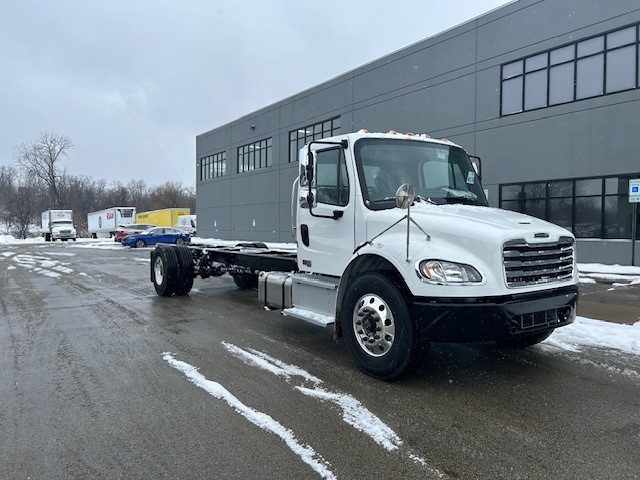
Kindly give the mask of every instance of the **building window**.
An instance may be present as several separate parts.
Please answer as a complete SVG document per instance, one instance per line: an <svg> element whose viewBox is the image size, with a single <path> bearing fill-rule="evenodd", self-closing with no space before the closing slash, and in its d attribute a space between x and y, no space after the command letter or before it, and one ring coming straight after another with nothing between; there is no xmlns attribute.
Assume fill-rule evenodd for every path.
<svg viewBox="0 0 640 480"><path fill-rule="evenodd" d="M508 115L637 88L640 69L638 61L638 24L537 54L502 65L501 72L501 115Z"/></svg>
<svg viewBox="0 0 640 480"><path fill-rule="evenodd" d="M298 160L298 152L305 144L313 140L318 140L340 134L340 117L336 117L331 119L318 123L297 129L289 132L289 162L293 162Z"/></svg>
<svg viewBox="0 0 640 480"><path fill-rule="evenodd" d="M506 209L531 215L561 226L573 232L577 238L631 239L632 207L628 200L628 191L629 179L640 178L640 173L629 175L510 184L500 186L500 207ZM638 212L638 234L640 238L640 212Z"/></svg>
<svg viewBox="0 0 640 480"><path fill-rule="evenodd" d="M200 173L199 177L201 181L213 178L224 176L226 172L226 152L221 152L216 154L200 158Z"/></svg>
<svg viewBox="0 0 640 480"><path fill-rule="evenodd" d="M237 151L238 157L237 172L240 173L272 166L273 165L272 150L272 138L268 138L257 142L239 147Z"/></svg>

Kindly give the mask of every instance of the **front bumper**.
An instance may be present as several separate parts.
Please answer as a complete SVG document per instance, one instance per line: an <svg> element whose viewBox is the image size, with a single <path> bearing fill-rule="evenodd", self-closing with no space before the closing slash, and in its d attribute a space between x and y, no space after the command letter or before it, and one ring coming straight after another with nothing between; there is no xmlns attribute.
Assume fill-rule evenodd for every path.
<svg viewBox="0 0 640 480"><path fill-rule="evenodd" d="M498 297L459 299L423 298L415 298L411 305L412 316L417 322L421 338L433 342L484 342L515 338L521 336L540 333L572 323L575 319L578 297L578 286L567 287L528 294L521 294Z"/></svg>

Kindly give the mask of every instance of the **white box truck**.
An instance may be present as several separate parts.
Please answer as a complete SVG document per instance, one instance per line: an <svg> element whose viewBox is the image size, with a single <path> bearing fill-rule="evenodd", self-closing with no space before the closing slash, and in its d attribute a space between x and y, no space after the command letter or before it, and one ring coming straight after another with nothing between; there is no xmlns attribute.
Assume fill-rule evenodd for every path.
<svg viewBox="0 0 640 480"><path fill-rule="evenodd" d="M299 154L299 175L292 187L292 232L297 245L296 253L267 248L260 242L233 245L161 245L151 252L150 276L158 296L184 295L190 291L195 276L203 278L230 273L239 289L257 286L259 302L265 307L283 310L281 314L322 326L333 325L336 338L343 336L351 354L364 373L389 381L413 370L433 342L494 342L507 347L523 347L541 342L557 328L567 325L575 320L578 293L578 278L574 235L563 228L524 214L489 207L480 182L480 160L449 141L421 135L359 132L311 142Z"/></svg>
<svg viewBox="0 0 640 480"><path fill-rule="evenodd" d="M72 210L50 210L52 209L42 212L41 217L41 233L45 240L46 241L53 241L58 240L66 241L70 239L76 242L77 234L73 222L73 214Z"/></svg>
<svg viewBox="0 0 640 480"><path fill-rule="evenodd" d="M188 235L196 235L197 227L197 215L179 215L177 218L177 222L175 228L179 229L184 233Z"/></svg>
<svg viewBox="0 0 640 480"><path fill-rule="evenodd" d="M136 215L136 207L111 207L106 209L94 212L88 213L87 218L88 232L91 238L111 238L115 236L116 228L122 225L135 223Z"/></svg>

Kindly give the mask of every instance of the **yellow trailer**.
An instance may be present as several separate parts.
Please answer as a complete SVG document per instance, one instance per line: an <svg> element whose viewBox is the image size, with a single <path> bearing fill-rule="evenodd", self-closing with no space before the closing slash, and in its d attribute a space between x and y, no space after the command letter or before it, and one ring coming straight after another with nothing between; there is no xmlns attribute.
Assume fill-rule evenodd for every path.
<svg viewBox="0 0 640 480"><path fill-rule="evenodd" d="M136 223L143 224L151 224L164 227L175 227L178 222L178 216L191 214L189 208L167 208L158 210L136 213Z"/></svg>

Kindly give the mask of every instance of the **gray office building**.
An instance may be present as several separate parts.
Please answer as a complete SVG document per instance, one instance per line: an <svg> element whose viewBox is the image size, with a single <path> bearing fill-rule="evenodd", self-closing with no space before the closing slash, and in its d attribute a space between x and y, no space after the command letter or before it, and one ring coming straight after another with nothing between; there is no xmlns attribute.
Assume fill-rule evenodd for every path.
<svg viewBox="0 0 640 480"><path fill-rule="evenodd" d="M569 228L578 238L578 261L630 264L632 253L632 206L629 202L629 180L640 178L640 78L639 43L640 3L636 0L519 0L288 98L196 137L198 235L223 239L292 242L290 206L291 185L298 172L297 150L309 140L361 130L427 133L434 137L449 139L482 158L483 181L491 205L527 213ZM640 247L636 241L636 259L640 254Z"/></svg>

